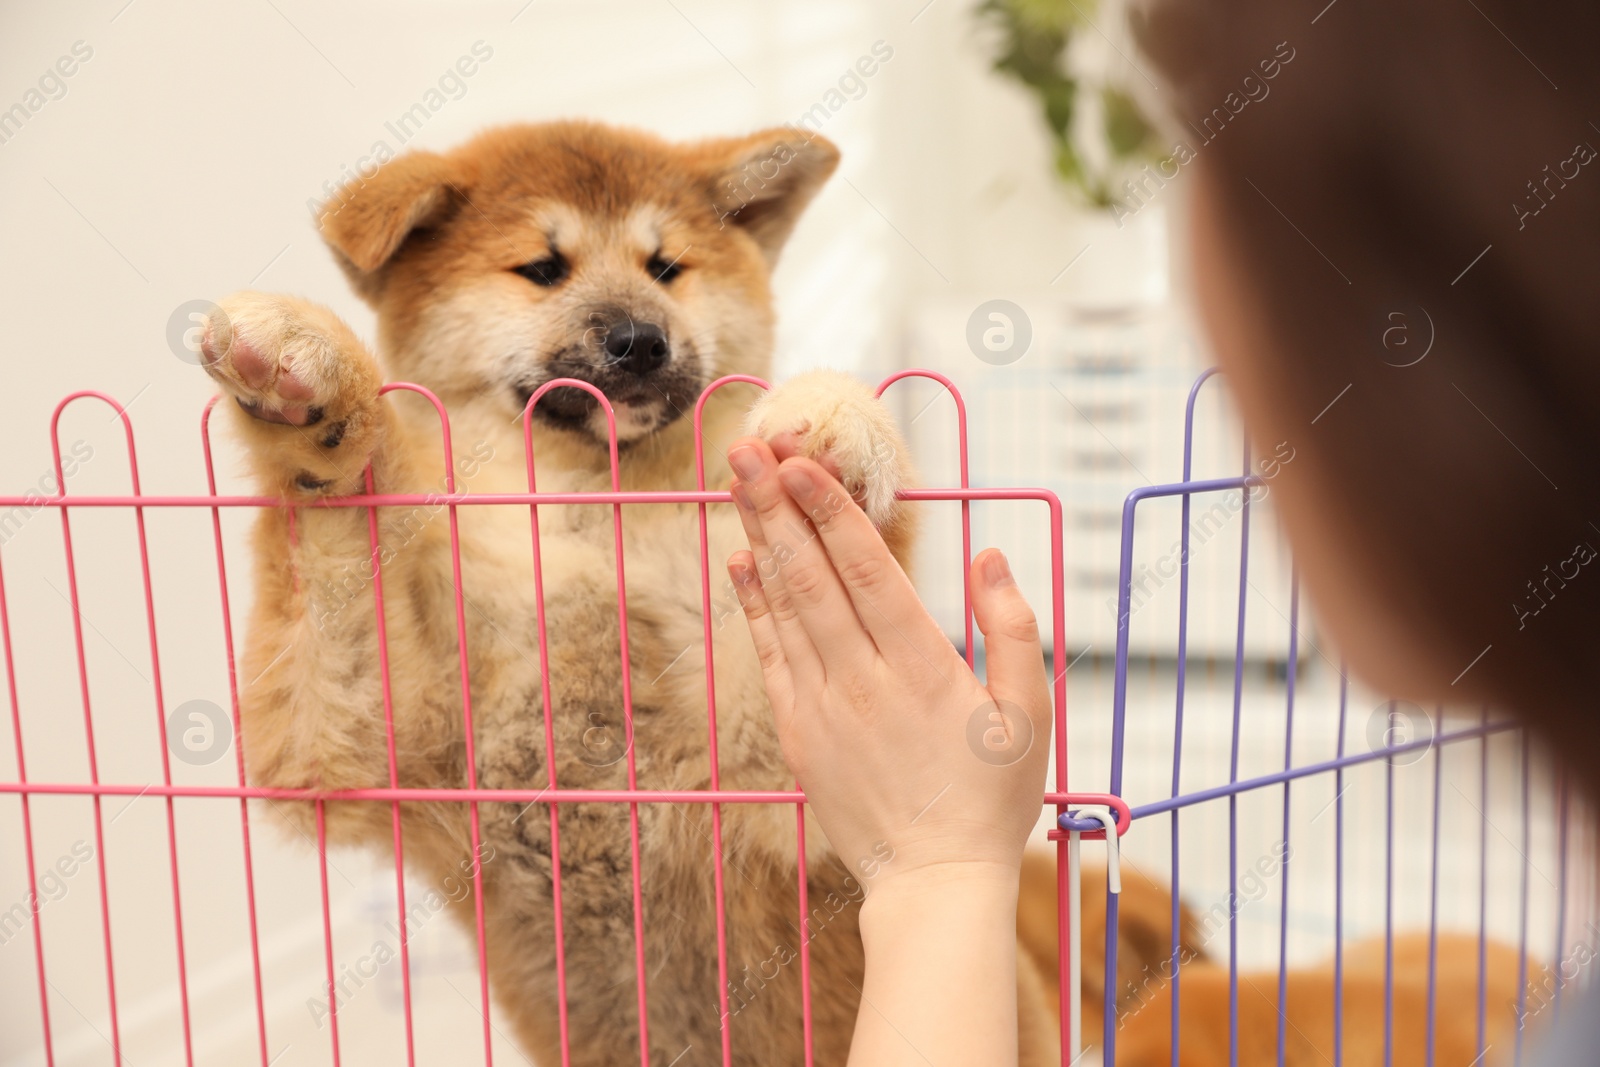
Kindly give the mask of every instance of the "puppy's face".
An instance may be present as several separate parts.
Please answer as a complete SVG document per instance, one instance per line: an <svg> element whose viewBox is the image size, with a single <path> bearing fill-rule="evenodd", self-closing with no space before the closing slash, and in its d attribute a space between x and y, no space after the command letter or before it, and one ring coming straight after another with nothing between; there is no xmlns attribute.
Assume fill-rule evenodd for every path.
<svg viewBox="0 0 1600 1067"><path fill-rule="evenodd" d="M766 360L771 315L759 253L719 231L706 203L686 205L641 198L608 210L558 190L525 191L499 187L468 194L484 214L468 209L434 235L401 251L383 304L386 351L398 375L493 398L512 419L543 384L562 377L598 386L613 407L619 440L636 439L690 412L701 390L719 374ZM590 392L558 387L543 396L533 410L535 418L607 440L607 418Z"/></svg>
<svg viewBox="0 0 1600 1067"><path fill-rule="evenodd" d="M426 385L452 404L483 397L513 420L542 385L558 378L578 379L601 389L614 410L619 440L634 441L690 413L706 384L725 373L765 374L772 344L769 272L801 209L835 166L838 154L826 141L792 129L734 139L675 146L648 136L590 124L561 123L493 130L445 157L421 153L401 157L345 189L323 210L322 231L359 291L379 312L382 347L394 375ZM539 397L533 416L604 443L609 435L605 413L591 393L559 386Z"/></svg>

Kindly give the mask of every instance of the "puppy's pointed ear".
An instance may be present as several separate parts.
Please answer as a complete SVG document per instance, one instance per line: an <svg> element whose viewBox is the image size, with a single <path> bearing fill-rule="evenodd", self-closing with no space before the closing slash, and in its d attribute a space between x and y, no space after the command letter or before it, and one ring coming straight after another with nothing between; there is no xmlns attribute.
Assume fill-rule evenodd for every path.
<svg viewBox="0 0 1600 1067"><path fill-rule="evenodd" d="M413 231L444 222L457 210L462 198L453 181L453 169L447 158L424 150L402 155L382 165L371 177L358 177L340 189L319 214L319 230L359 292L368 296L375 288L375 275L388 263Z"/></svg>
<svg viewBox="0 0 1600 1067"><path fill-rule="evenodd" d="M798 127L785 127L762 131L747 137L706 141L687 149L708 176L713 206L722 224L737 226L755 239L770 267L774 265L801 212L838 165L839 151L829 140Z"/></svg>

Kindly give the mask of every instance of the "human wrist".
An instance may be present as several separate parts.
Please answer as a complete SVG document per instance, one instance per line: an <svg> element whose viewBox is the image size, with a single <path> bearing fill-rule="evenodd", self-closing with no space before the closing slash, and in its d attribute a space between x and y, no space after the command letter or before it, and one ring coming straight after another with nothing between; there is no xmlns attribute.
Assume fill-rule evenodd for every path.
<svg viewBox="0 0 1600 1067"><path fill-rule="evenodd" d="M1020 874L1019 866L989 861L949 861L901 871L873 888L863 901L860 920L862 935L870 952L874 937L890 937L903 925L919 926L926 933L926 923L952 919L974 927L984 917L1009 925L1014 924Z"/></svg>
<svg viewBox="0 0 1600 1067"><path fill-rule="evenodd" d="M935 863L905 868L873 886L862 906L860 928L866 960L861 999L873 1009L860 1012L851 1048L851 1065L929 1064L928 1052L936 1051L938 1063L1017 1063L1017 942L1015 932L1018 868L1006 863L967 861Z"/></svg>

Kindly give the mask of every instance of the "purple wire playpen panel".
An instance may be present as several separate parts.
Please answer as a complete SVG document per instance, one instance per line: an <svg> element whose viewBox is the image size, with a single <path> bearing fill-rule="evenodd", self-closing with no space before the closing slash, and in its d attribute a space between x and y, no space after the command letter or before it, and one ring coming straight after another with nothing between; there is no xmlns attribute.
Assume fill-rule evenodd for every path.
<svg viewBox="0 0 1600 1067"><path fill-rule="evenodd" d="M1294 745L1296 695L1302 639L1299 575L1289 566L1290 609L1285 619L1282 770L1240 778L1242 703L1246 666L1245 623L1250 582L1252 489L1265 483L1253 473L1247 446L1240 476L1194 478L1195 403L1214 369L1199 375L1186 399L1181 482L1137 488L1127 496L1123 509L1108 792L1123 797L1136 513L1143 502L1177 497L1181 503L1177 626L1171 642L1175 663L1171 775L1168 796L1129 805L1135 828L1154 815L1169 813L1172 948L1163 982L1170 988L1171 1064L1179 1064L1182 970L1180 812L1214 801L1227 799L1229 1031L1229 1063L1237 1067L1240 1058L1238 895L1240 798L1280 786L1284 853L1276 946L1278 1004L1288 1003L1289 953L1291 788L1295 782L1326 775L1333 779L1332 1064L1343 1067L1346 907L1345 797L1347 771L1385 760L1383 846L1383 899L1384 977L1384 1064L1394 1062L1395 781L1401 756L1409 763L1433 749L1429 849L1426 1065L1433 1067L1436 1029L1441 1008L1437 999L1443 759L1446 750L1476 742L1479 751L1477 800L1461 797L1477 816L1478 1000L1466 1008L1474 1013L1480 1062L1487 1051L1487 952L1489 943L1491 738L1514 733L1520 768L1519 841L1505 840L1521 857L1517 903L1518 990L1515 1008L1519 1022L1509 1063L1521 1064L1525 1052L1521 1020L1527 1019L1532 936L1529 928L1533 787L1531 747L1520 725L1481 713L1476 725L1447 729L1442 708L1433 711L1425 738L1378 745L1352 755L1345 750L1349 685L1342 662L1338 667L1337 726L1331 757L1296 764ZM1239 491L1240 546L1232 676L1232 703L1227 781L1185 792L1181 789L1185 736L1189 665L1192 503L1196 497ZM1583 908L1581 918L1592 928L1598 912L1592 891L1576 898L1569 890L1572 850L1580 843L1592 865L1594 828L1585 811L1578 829L1564 778L1548 791L1555 813L1557 838L1553 950L1557 971L1546 981L1555 1019L1559 1014L1567 975L1569 908ZM1107 891L1103 1054L1107 1063L1114 1061L1120 996L1118 970L1118 899ZM1059 817L1054 840L1098 825L1071 812ZM1285 1062L1288 1014L1277 1012L1276 1062ZM1441 1010L1461 1012L1459 1003Z"/></svg>

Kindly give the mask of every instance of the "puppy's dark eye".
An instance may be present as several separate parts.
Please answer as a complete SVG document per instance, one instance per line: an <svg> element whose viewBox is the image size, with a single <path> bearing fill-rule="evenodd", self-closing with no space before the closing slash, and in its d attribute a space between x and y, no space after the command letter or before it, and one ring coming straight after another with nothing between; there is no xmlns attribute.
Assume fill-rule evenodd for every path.
<svg viewBox="0 0 1600 1067"><path fill-rule="evenodd" d="M553 251L547 257L512 269L535 284L544 287L553 287L566 278L570 271L569 263L559 252Z"/></svg>
<svg viewBox="0 0 1600 1067"><path fill-rule="evenodd" d="M665 260L658 253L651 256L646 265L646 269L653 279L663 284L670 284L682 271L682 266L675 260L671 261Z"/></svg>

